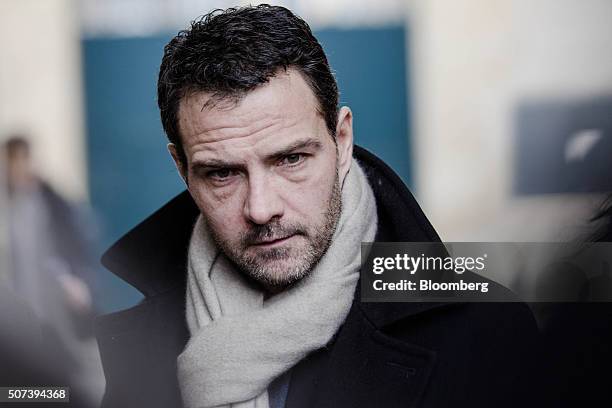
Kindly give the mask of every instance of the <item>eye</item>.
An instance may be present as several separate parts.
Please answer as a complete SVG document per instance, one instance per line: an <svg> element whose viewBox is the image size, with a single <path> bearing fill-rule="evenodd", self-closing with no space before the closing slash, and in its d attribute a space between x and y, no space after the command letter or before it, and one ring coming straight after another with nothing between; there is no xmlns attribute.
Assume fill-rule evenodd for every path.
<svg viewBox="0 0 612 408"><path fill-rule="evenodd" d="M293 153L283 157L280 164L283 165L291 166L295 166L299 164L305 159L305 155L301 153Z"/></svg>
<svg viewBox="0 0 612 408"><path fill-rule="evenodd" d="M223 168L219 169L210 171L206 174L208 178L210 178L216 181L225 181L236 174L236 171L232 169L226 168Z"/></svg>

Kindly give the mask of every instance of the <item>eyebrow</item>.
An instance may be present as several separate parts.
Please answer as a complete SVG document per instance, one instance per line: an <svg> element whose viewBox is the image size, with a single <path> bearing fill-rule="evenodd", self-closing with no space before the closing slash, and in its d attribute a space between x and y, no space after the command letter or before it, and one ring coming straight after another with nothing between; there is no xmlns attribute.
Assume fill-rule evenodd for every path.
<svg viewBox="0 0 612 408"><path fill-rule="evenodd" d="M312 149L316 151L320 150L322 147L322 143L318 140L314 138L307 138L309 139L299 140L270 154L265 157L264 161L273 161L290 154L297 150L306 149ZM213 158L195 161L192 165L192 168L229 168L240 167L240 164L235 163Z"/></svg>
<svg viewBox="0 0 612 408"><path fill-rule="evenodd" d="M318 140L314 138L309 138L304 140L299 140L283 148L282 149L267 156L267 159L270 160L276 159L287 155L292 153L297 150L306 149L320 150L322 147L322 143Z"/></svg>

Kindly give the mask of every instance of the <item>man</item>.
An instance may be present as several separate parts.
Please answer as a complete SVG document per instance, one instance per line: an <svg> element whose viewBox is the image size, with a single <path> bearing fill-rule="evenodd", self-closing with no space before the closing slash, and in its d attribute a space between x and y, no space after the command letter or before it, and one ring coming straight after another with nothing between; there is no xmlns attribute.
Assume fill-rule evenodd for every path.
<svg viewBox="0 0 612 408"><path fill-rule="evenodd" d="M190 407L340 407L475 406L528 405L522 380L530 370L525 361L532 350L535 327L528 308L520 304L361 303L358 286L361 241L439 241L438 236L401 180L380 159L353 145L352 113L348 107L338 108L338 88L322 49L305 22L283 7L259 6L212 12L172 39L165 49L158 81L158 101L170 152L189 191L175 198L116 243L103 258L104 265L145 294L145 300L134 308L99 319L98 336L107 379L105 406Z"/></svg>

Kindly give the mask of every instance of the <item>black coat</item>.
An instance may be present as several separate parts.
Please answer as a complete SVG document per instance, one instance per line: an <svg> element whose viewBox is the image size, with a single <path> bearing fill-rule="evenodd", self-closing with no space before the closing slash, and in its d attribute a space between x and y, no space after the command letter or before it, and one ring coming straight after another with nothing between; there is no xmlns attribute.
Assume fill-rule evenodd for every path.
<svg viewBox="0 0 612 408"><path fill-rule="evenodd" d="M413 303L360 303L359 286L347 319L330 344L302 360L292 371L286 407L473 407L526 406L535 401L528 395L537 330L531 311L522 303L471 304ZM185 191L171 201L117 242L103 257L103 265L144 293L145 299L133 308L98 318L97 332L107 384L103 407L180 407L180 397L176 373L176 359L183 349L189 336L185 320L186 259L189 237L199 210ZM379 224L376 241L439 241L439 237L404 184L390 168L368 151L355 147L355 155L364 168L377 200Z"/></svg>

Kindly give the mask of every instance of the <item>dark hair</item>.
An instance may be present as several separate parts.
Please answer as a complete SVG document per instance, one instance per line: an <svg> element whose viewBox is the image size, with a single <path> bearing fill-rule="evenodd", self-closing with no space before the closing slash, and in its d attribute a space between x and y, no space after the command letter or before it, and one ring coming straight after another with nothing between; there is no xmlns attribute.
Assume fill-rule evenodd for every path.
<svg viewBox="0 0 612 408"><path fill-rule="evenodd" d="M181 161L186 162L179 133L177 116L180 101L187 93L203 91L211 93L214 100L229 98L237 101L249 91L269 81L279 69L296 68L303 76L317 98L319 113L323 116L330 134L335 137L338 108L338 89L323 49L312 33L307 23L282 6L258 5L214 11L192 22L189 29L181 31L165 46L158 79L158 102L162 124L170 142L176 145Z"/></svg>
<svg viewBox="0 0 612 408"><path fill-rule="evenodd" d="M6 153L9 158L13 157L19 152L23 152L27 155L29 155L30 149L30 145L26 137L19 135L14 135L10 137L3 143L3 147Z"/></svg>

